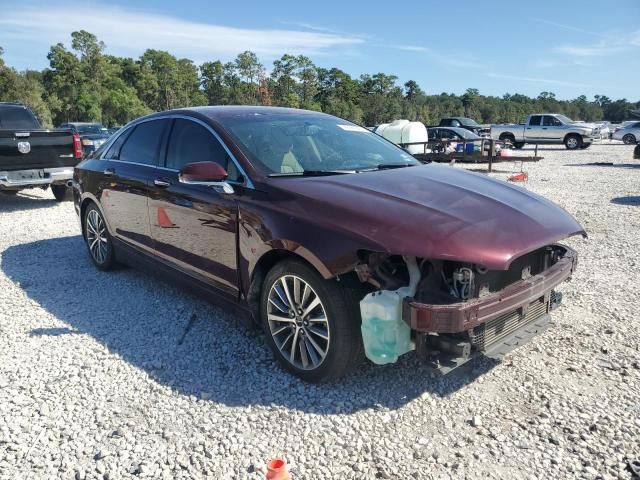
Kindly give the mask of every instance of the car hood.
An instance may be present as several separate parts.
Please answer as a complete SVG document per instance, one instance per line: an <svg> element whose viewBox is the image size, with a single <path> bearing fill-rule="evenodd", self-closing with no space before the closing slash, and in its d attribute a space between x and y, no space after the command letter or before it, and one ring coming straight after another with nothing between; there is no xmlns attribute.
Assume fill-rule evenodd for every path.
<svg viewBox="0 0 640 480"><path fill-rule="evenodd" d="M424 258L461 261L481 264L490 269L505 270L514 259L526 253L576 234L586 235L581 225L566 211L549 201L520 187L457 168L429 164L420 166L381 171L323 177L278 178L271 184L299 197L293 202L285 202L297 210L295 214L352 236L361 238L366 247L393 254L410 255Z"/></svg>
<svg viewBox="0 0 640 480"><path fill-rule="evenodd" d="M574 123L573 125L576 127L580 128L591 129L598 129L602 128L601 126L593 123Z"/></svg>

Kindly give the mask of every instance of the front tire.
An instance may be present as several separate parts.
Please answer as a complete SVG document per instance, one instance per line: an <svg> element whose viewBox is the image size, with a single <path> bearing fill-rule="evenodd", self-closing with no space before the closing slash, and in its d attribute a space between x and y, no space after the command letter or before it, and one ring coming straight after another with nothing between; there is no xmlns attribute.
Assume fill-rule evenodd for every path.
<svg viewBox="0 0 640 480"><path fill-rule="evenodd" d="M624 144L630 145L638 143L636 141L636 140L635 136L632 134L625 134L622 140Z"/></svg>
<svg viewBox="0 0 640 480"><path fill-rule="evenodd" d="M514 145L515 149L521 149L525 146L525 142L515 142Z"/></svg>
<svg viewBox="0 0 640 480"><path fill-rule="evenodd" d="M0 193L1 193L8 196L16 196L18 192L18 190L6 190L0 189Z"/></svg>
<svg viewBox="0 0 640 480"><path fill-rule="evenodd" d="M105 271L112 269L116 265L112 239L109 233L104 219L100 211L96 205L93 203L86 208L83 222L84 236L90 256L95 266L99 269Z"/></svg>
<svg viewBox="0 0 640 480"><path fill-rule="evenodd" d="M51 190L55 198L59 202L66 201L71 199L70 190L66 185L51 185Z"/></svg>
<svg viewBox="0 0 640 480"><path fill-rule="evenodd" d="M566 149L571 150L575 150L581 148L582 144L582 138L578 135L571 134L573 135L568 135L564 142Z"/></svg>
<svg viewBox="0 0 640 480"><path fill-rule="evenodd" d="M502 134L504 135L500 135L499 140L505 142L505 143L508 142L515 146L515 138L513 135L509 134Z"/></svg>
<svg viewBox="0 0 640 480"><path fill-rule="evenodd" d="M580 147L580 149L586 149L588 148L593 144L589 143L583 144L585 143L583 143Z"/></svg>
<svg viewBox="0 0 640 480"><path fill-rule="evenodd" d="M299 260L286 260L275 265L266 275L261 294L261 318L267 342L277 360L285 369L306 381L314 383L329 382L342 376L362 361L364 352L360 330L361 321L357 291L342 282L324 279L314 270Z"/></svg>

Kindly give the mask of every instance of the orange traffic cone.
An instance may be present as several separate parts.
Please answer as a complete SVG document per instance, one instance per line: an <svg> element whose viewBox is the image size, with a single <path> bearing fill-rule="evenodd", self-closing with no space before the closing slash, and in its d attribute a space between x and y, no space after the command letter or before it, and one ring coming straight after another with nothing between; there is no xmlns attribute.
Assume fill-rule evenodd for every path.
<svg viewBox="0 0 640 480"><path fill-rule="evenodd" d="M522 172L520 173L512 176L508 178L508 181L517 182L524 182L528 180L528 173L526 172Z"/></svg>
<svg viewBox="0 0 640 480"><path fill-rule="evenodd" d="M282 459L272 459L267 465L267 469L266 480L292 480L289 474L286 466L286 462Z"/></svg>
<svg viewBox="0 0 640 480"><path fill-rule="evenodd" d="M160 207L157 210L157 224L162 228L173 228L177 226L173 223L172 223L169 217L164 208Z"/></svg>

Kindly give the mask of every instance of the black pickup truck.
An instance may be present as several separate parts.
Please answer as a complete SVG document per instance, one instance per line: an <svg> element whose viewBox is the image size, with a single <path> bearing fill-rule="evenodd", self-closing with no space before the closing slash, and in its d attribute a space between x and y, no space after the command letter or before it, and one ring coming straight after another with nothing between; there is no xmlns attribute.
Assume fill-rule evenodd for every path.
<svg viewBox="0 0 640 480"><path fill-rule="evenodd" d="M83 153L80 137L70 130L60 129L43 129L33 112L21 103L0 103L0 193L9 195L14 194L23 189L38 187L46 189L50 186L56 200L61 201L67 198L67 182L72 179L74 166L81 161Z"/></svg>
<svg viewBox="0 0 640 480"><path fill-rule="evenodd" d="M470 131L480 136L488 130L483 126L479 124L474 120L470 118L464 117L448 117L446 118L442 118L437 126L438 127L456 127L465 129Z"/></svg>

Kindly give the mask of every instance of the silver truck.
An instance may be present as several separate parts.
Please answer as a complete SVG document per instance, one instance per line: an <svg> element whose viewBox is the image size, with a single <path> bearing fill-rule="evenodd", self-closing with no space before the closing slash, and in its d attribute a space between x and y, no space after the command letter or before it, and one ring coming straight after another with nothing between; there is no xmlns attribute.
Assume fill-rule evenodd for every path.
<svg viewBox="0 0 640 480"><path fill-rule="evenodd" d="M517 148L522 148L526 143L541 144L564 144L567 149L571 150L588 148L594 141L600 138L599 127L593 124L585 123L577 123L562 114L531 114L524 124L514 125L491 125L490 132L491 138L511 143Z"/></svg>

